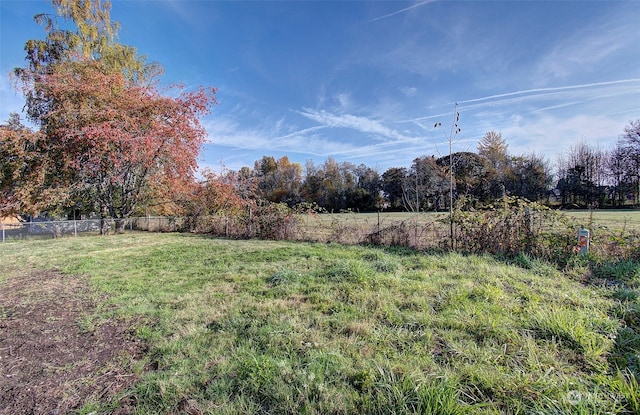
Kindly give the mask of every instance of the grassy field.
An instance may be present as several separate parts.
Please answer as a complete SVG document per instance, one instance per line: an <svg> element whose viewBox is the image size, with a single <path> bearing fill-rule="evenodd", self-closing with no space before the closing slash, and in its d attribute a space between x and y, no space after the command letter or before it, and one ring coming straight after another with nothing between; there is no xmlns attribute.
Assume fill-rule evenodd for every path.
<svg viewBox="0 0 640 415"><path fill-rule="evenodd" d="M623 229L640 231L640 210L567 210L565 211L557 211L567 216L574 219L585 226L594 223L598 225L605 226L613 230L618 230ZM346 223L352 221L365 222L373 224L377 223L379 217L381 225L399 221L417 219L422 222L434 222L448 218L448 213L444 212L423 212L417 215L413 213L405 212L383 212L378 215L377 213L347 213L325 214L318 215L317 217L325 226L334 221L341 223ZM314 219L307 214L304 218L306 224L314 224Z"/></svg>
<svg viewBox="0 0 640 415"><path fill-rule="evenodd" d="M135 397L137 414L299 414L595 414L638 413L639 332L627 323L640 317L640 271L633 269L624 285L579 283L581 269L565 275L549 265L525 257L511 265L489 257L448 254L430 255L405 249L363 247L332 244L224 240L192 235L132 233L113 237L85 237L40 241L18 241L0 245L0 284L10 276L36 269L56 270L67 275L88 275L101 306L81 324L99 325L115 317L136 321L135 332L148 346L148 352L133 369L141 379L126 393ZM88 402L79 412L110 413L118 402Z"/></svg>
<svg viewBox="0 0 640 415"><path fill-rule="evenodd" d="M423 249L450 246L449 239L450 231L447 212L422 212L418 214L406 212L383 212L381 213L347 213L308 215L300 215L301 222L297 234L292 238L300 240L354 244L373 241L379 236L383 244L397 244ZM549 232L561 231L557 224L567 222L561 218L566 217L568 223L562 225L577 235L579 229L584 226L590 230L594 249L606 250L605 246L614 240L623 241L633 233L640 234L640 210L605 210L583 211L578 210L564 211L548 211L549 217L543 221L537 221L540 215L534 217L534 223ZM467 220L467 226L474 226L478 228L473 232L482 232L477 223ZM635 244L632 237L626 246ZM479 217L488 212L478 212ZM454 229L458 230L460 225L455 225Z"/></svg>
<svg viewBox="0 0 640 415"><path fill-rule="evenodd" d="M592 211L584 210L576 210L574 211L564 211L563 213L568 216L577 220L585 226L588 226L590 222L603 226L605 226L614 231L619 231L623 229L630 230L640 231L640 210L596 210Z"/></svg>

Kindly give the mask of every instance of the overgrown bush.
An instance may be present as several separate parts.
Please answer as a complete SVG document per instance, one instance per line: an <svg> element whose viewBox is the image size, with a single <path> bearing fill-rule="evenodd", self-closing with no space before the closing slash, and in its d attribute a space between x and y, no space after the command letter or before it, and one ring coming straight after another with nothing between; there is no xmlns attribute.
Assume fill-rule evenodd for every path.
<svg viewBox="0 0 640 415"><path fill-rule="evenodd" d="M466 210L467 201L459 206L454 213L453 219L454 225L454 249L471 253L486 253L504 255L512 257L522 253L537 257L549 259L559 259L571 252L576 244L576 237L577 227L568 218L553 211L542 205L522 199L510 197L505 197L481 210ZM444 245L449 245L451 241L443 241Z"/></svg>
<svg viewBox="0 0 640 415"><path fill-rule="evenodd" d="M252 226L255 234L250 236L255 236L261 239L284 240L293 239L300 221L295 212L284 203L267 203L257 207L251 215Z"/></svg>
<svg viewBox="0 0 640 415"><path fill-rule="evenodd" d="M563 267L574 263L578 251L577 236L582 224L562 213L548 208L542 205L522 199L510 197L505 197L495 203L480 210L465 209L471 204L467 201L463 201L454 212L454 249L471 253L486 253L514 258L521 255L542 259ZM615 233L590 221L591 238L589 261L616 263L620 261L630 261L615 265L611 272L623 272L620 267L633 267L640 258L640 233L624 230ZM441 241L442 247L451 247L451 239Z"/></svg>
<svg viewBox="0 0 640 415"><path fill-rule="evenodd" d="M253 238L277 240L293 239L300 221L293 211L285 203L266 203L259 206L249 206L244 209L231 212L221 212L217 214L201 215L188 217L186 223L191 232L198 233L204 233L231 238Z"/></svg>

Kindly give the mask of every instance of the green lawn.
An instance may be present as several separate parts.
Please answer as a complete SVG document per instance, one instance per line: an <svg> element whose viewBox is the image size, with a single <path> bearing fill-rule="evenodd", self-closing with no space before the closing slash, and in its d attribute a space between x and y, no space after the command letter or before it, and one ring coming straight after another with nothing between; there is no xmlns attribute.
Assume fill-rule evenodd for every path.
<svg viewBox="0 0 640 415"><path fill-rule="evenodd" d="M585 210L570 210L563 213L587 226L592 222L598 225L605 226L613 231L619 231L623 229L630 230L640 231L640 210L595 210L591 211Z"/></svg>
<svg viewBox="0 0 640 415"><path fill-rule="evenodd" d="M137 413L286 414L596 414L633 413L638 410L637 386L639 333L621 318L640 315L639 290L640 272L631 275L626 287L585 285L536 260L521 260L521 267L485 257L451 254L429 255L405 249L363 247L332 244L226 240L183 234L132 233L113 237L85 237L11 242L0 245L0 283L10 275L34 269L56 269L68 275L88 275L103 302L93 322L115 317L136 317L136 334L148 344L148 353L135 369L142 378L129 393L137 399ZM85 412L108 413L117 402L88 403ZM186 399L194 412L179 412Z"/></svg>
<svg viewBox="0 0 640 415"><path fill-rule="evenodd" d="M608 209L604 210L571 210L559 211L568 216L577 220L586 226L591 222L609 227L613 230L618 230L624 228L628 230L633 229L640 231L640 210L615 210ZM349 213L321 214L317 216L323 224L329 225L333 220L342 223L353 221L358 221L370 223L376 223L380 219L381 224L418 218L422 222L432 222L448 218L448 213L444 212L422 212L418 214L406 212L383 212L378 215L377 213ZM309 215L304 215L305 223L314 223Z"/></svg>

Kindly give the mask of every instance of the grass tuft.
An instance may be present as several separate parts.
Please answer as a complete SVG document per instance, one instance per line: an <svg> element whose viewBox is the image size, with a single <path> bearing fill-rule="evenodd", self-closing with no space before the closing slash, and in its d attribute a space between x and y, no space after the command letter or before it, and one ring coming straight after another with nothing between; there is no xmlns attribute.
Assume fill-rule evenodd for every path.
<svg viewBox="0 0 640 415"><path fill-rule="evenodd" d="M366 263L360 260L349 259L339 261L325 268L318 270L316 276L320 279L325 279L332 282L356 282L360 283L372 278L374 275L374 270Z"/></svg>

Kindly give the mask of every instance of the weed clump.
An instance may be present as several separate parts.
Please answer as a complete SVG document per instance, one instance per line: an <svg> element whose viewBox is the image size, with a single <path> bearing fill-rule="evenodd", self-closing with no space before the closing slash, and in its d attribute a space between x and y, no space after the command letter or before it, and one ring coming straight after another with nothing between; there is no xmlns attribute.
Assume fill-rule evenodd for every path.
<svg viewBox="0 0 640 415"><path fill-rule="evenodd" d="M365 262L358 260L346 259L348 260L342 260L334 264L322 269L317 272L317 277L328 280L332 282L363 282L374 277L374 270Z"/></svg>

